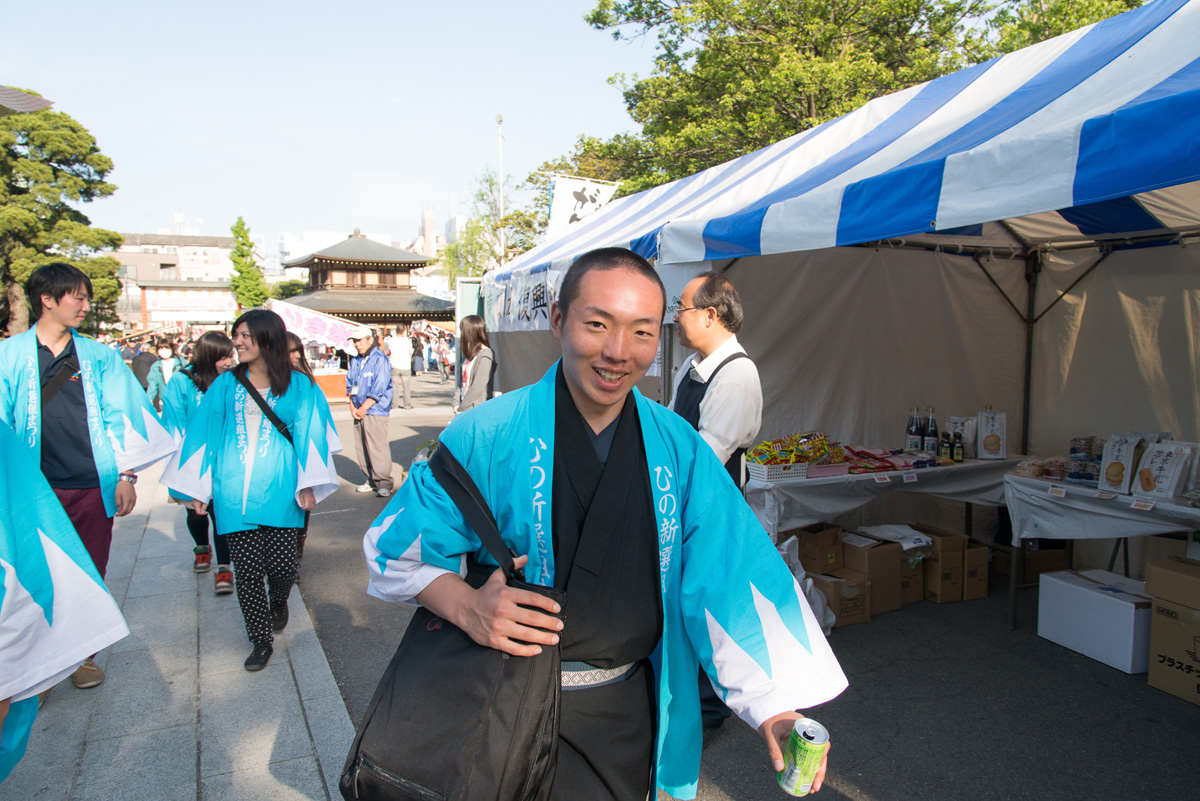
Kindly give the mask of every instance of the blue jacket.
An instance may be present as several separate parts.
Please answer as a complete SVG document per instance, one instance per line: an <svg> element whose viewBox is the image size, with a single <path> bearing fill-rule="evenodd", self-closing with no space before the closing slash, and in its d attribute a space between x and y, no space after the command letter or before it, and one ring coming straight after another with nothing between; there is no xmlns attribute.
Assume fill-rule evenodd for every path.
<svg viewBox="0 0 1200 801"><path fill-rule="evenodd" d="M682 418L635 391L657 520L663 620L662 639L653 656L658 716L656 751L658 786L678 799L694 798L698 781L702 740L696 672L702 667L732 710L754 727L775 714L828 701L847 687L846 679L802 593L775 548L710 447ZM556 364L539 383L507 394L458 416L439 437L470 473L493 512L503 538L514 552L531 556L525 570L527 581L552 587L554 571L550 507L553 496ZM496 564L423 462L417 465L363 538L371 578L368 593L386 600L410 601L434 579L448 572L464 573L468 553L481 563Z"/></svg>
<svg viewBox="0 0 1200 801"><path fill-rule="evenodd" d="M88 423L92 436L92 449L106 511L111 518L116 512L115 495L119 471L138 471L170 455L175 444L136 378L115 350L72 331L84 390ZM22 441L41 458L41 393L35 327L0 343L0 423L12 429Z"/></svg>
<svg viewBox="0 0 1200 801"><path fill-rule="evenodd" d="M304 375L294 371L287 391L278 398L269 390L263 398L287 427L293 440L290 444L264 416L256 433L249 431L246 408L254 404L232 371L220 375L203 395L197 408L187 415L182 442L165 469L160 482L180 496L213 503L219 534L249 530L263 526L298 528L304 524L304 513L296 499L302 489L311 488L318 503L337 489L339 482L332 457L342 449L323 393Z"/></svg>
<svg viewBox="0 0 1200 801"><path fill-rule="evenodd" d="M356 355L351 359L346 377L347 392L355 406L360 406L369 397L376 402L365 413L371 415L386 416L390 414L393 391L390 360L375 346L364 356Z"/></svg>

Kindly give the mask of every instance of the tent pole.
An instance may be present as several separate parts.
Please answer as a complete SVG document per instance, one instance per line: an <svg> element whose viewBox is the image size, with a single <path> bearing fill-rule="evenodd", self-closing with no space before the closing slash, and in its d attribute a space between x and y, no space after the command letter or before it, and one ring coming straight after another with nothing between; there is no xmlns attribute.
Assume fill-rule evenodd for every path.
<svg viewBox="0 0 1200 801"><path fill-rule="evenodd" d="M1042 270L1042 256L1040 251L1035 249L1026 257L1027 311L1025 316L1026 330L1024 383L1023 388L1023 404L1021 448L1021 454L1026 457L1029 453L1031 389L1034 331L1036 320L1036 293L1039 276Z"/></svg>

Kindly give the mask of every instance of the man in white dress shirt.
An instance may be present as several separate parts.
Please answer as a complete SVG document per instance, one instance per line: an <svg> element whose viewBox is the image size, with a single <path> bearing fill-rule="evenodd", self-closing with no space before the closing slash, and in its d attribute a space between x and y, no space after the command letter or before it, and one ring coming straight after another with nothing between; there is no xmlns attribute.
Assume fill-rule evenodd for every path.
<svg viewBox="0 0 1200 801"><path fill-rule="evenodd" d="M708 272L693 279L686 286L673 315L681 344L694 352L679 371L671 408L692 425L724 464L738 488L743 486L743 454L756 438L761 425L762 397L760 381L756 367L736 338L743 321L743 311L740 297L728 279L719 272ZM714 691L703 672L699 678L703 726L710 729L718 728L731 713Z"/></svg>
<svg viewBox="0 0 1200 801"><path fill-rule="evenodd" d="M674 316L681 345L695 351L679 370L671 408L691 423L729 470L736 485L743 486L742 455L754 442L761 426L762 392L757 368L739 343L736 335L742 326L743 312L740 296L726 277L716 271L697 276L685 286Z"/></svg>

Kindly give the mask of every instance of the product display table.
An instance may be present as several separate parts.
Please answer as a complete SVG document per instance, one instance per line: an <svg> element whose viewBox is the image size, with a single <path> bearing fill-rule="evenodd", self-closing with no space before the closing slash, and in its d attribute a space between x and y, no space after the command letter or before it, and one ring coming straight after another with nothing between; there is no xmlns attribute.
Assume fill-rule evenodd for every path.
<svg viewBox="0 0 1200 801"><path fill-rule="evenodd" d="M1027 478L1011 475L1004 476L1004 490L1011 519L1014 539L1042 538L1063 539L1095 539L1153 535L1200 529L1200 508L1161 501L1155 502L1151 510L1131 508L1135 498L1124 494L1109 498L1097 497L1098 491L1094 488L1038 478Z"/></svg>
<svg viewBox="0 0 1200 801"><path fill-rule="evenodd" d="M1136 499L1128 495L1101 497L1095 488L1038 478L1021 477L1010 474L1004 477L1004 489L1014 537L1014 555L1009 588L1009 628L1015 628L1017 612L1017 591L1024 568L1025 542L1033 538L1064 539L1121 539L1133 536L1153 536L1200 529L1200 509L1163 501L1154 502L1151 509L1132 508Z"/></svg>
<svg viewBox="0 0 1200 801"><path fill-rule="evenodd" d="M1016 458L1005 460L967 460L958 465L914 470L768 482L750 479L745 486L746 499L765 529L774 537L781 531L828 520L850 511L888 492L925 493L973 504L996 506L1005 505L1004 477L1021 459Z"/></svg>

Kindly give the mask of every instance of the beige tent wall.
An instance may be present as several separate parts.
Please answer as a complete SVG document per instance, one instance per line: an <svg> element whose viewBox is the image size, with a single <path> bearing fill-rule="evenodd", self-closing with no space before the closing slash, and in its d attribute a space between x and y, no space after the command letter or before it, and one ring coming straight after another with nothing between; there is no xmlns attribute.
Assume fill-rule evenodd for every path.
<svg viewBox="0 0 1200 801"><path fill-rule="evenodd" d="M1035 329L1031 450L1039 455L1065 454L1072 436L1105 436L1132 430L1170 431L1179 441L1200 442L1200 248L1168 246L1114 252L1043 317ZM1098 257L1094 251L1055 255L1047 260L1039 288L1039 312L1064 291ZM1183 555L1184 544L1158 538L1131 539L1131 572L1140 578L1142 565L1163 555ZM1114 545L1113 539L1077 542L1076 566L1105 566Z"/></svg>

